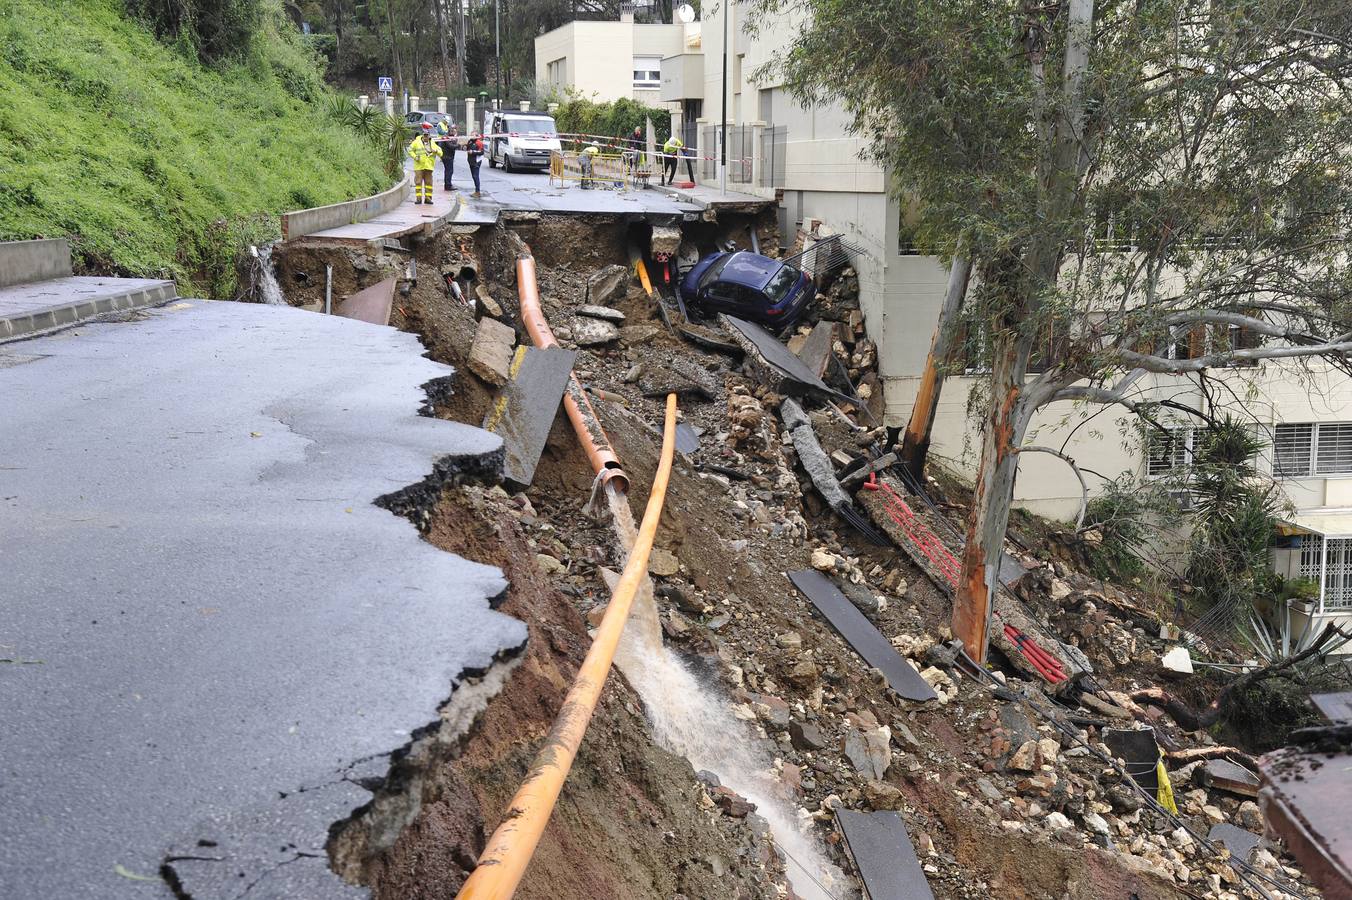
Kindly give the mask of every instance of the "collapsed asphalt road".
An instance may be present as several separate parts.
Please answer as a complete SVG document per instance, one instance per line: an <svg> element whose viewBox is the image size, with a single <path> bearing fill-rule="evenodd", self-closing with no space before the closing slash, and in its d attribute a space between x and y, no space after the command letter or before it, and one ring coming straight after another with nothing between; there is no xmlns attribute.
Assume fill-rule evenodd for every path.
<svg viewBox="0 0 1352 900"><path fill-rule="evenodd" d="M466 561L423 542L413 524L373 501L416 517L455 473L497 470L500 439L478 429L416 414L452 370L427 360L413 335L287 308L195 301L0 348L0 393L7 407L0 437L0 758L0 897L161 897L214 897L365 896L330 872L325 847L330 827L352 814L411 741L441 721L439 708L475 691L458 689L468 678L494 682L526 640L523 624L488 608L506 586L499 570Z"/></svg>

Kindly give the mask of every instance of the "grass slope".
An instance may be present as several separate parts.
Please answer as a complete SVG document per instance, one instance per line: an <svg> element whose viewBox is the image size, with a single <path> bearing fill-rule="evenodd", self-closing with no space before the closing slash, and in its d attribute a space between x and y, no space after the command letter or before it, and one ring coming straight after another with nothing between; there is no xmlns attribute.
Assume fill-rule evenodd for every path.
<svg viewBox="0 0 1352 900"><path fill-rule="evenodd" d="M0 0L0 240L69 236L80 271L175 278L181 295L228 297L235 292L234 258L242 247L278 236L277 213L371 194L387 186L375 149L325 116L319 65L275 7L247 58L221 67L203 67L189 51L159 43L143 25L127 18L119 0Z"/></svg>

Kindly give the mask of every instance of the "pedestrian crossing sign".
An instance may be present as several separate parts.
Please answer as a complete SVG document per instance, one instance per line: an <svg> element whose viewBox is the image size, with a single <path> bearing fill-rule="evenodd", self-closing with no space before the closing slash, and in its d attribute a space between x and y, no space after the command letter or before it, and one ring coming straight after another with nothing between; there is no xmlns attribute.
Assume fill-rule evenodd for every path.
<svg viewBox="0 0 1352 900"><path fill-rule="evenodd" d="M389 76L380 76L378 79L378 91L385 94L392 93L393 89L393 79Z"/></svg>

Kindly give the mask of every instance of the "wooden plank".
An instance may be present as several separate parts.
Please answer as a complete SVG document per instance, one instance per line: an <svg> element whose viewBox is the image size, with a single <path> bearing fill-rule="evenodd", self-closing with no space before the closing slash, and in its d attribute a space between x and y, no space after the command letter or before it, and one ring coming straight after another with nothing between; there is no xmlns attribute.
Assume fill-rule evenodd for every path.
<svg viewBox="0 0 1352 900"><path fill-rule="evenodd" d="M877 628L845 596L834 584L821 573L810 569L789 572L789 579L814 605L853 649L868 665L881 671L892 689L903 698L919 702L937 699L937 694L908 661L897 652Z"/></svg>
<svg viewBox="0 0 1352 900"><path fill-rule="evenodd" d="M933 894L900 815L894 811L863 813L837 807L835 814L847 847L864 884L869 900L933 900Z"/></svg>

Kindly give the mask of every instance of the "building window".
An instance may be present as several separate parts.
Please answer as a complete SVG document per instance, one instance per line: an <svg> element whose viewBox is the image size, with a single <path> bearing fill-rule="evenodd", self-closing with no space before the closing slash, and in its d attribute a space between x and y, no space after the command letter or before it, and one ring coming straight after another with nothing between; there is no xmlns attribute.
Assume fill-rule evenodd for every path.
<svg viewBox="0 0 1352 900"><path fill-rule="evenodd" d="M661 57L634 57L633 64L633 81L634 87L651 88L659 88L661 84Z"/></svg>
<svg viewBox="0 0 1352 900"><path fill-rule="evenodd" d="M561 58L547 63L547 80L549 84L561 86L565 85L566 81L566 58Z"/></svg>
<svg viewBox="0 0 1352 900"><path fill-rule="evenodd" d="M1187 426L1169 428L1164 432L1154 429L1150 431L1147 441L1146 475L1152 477L1158 477L1181 473L1192 463L1194 428Z"/></svg>
<svg viewBox="0 0 1352 900"><path fill-rule="evenodd" d="M1327 609L1352 609L1352 539L1342 538L1329 539L1319 535L1303 535L1300 539L1300 576L1322 585L1322 608Z"/></svg>
<svg viewBox="0 0 1352 900"><path fill-rule="evenodd" d="M1316 475L1352 474L1352 423L1303 423L1299 424L1277 424L1274 433L1274 474L1279 477L1308 477Z"/></svg>

